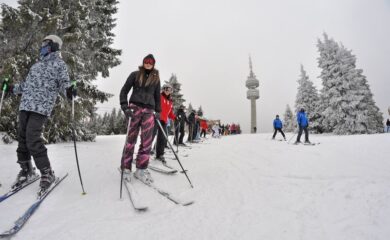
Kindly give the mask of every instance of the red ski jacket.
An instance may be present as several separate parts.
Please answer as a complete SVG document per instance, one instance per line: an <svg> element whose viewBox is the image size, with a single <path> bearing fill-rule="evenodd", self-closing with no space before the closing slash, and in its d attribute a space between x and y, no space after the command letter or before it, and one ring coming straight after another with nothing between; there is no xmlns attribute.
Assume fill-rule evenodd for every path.
<svg viewBox="0 0 390 240"><path fill-rule="evenodd" d="M201 120L200 127L201 125L201 129L206 130L208 129L208 126L206 120Z"/></svg>
<svg viewBox="0 0 390 240"><path fill-rule="evenodd" d="M162 121L165 123L167 123L168 119L168 117L173 120L177 119L173 111L173 103L170 99L169 101L164 94L161 94L160 97L161 108L160 119Z"/></svg>

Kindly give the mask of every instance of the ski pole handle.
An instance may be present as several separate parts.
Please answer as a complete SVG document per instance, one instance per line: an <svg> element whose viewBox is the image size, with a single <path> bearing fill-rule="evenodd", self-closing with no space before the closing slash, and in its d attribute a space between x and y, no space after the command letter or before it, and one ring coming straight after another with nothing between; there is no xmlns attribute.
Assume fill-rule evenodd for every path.
<svg viewBox="0 0 390 240"><path fill-rule="evenodd" d="M6 77L4 79L5 85L4 83L2 91L5 92L6 91L8 87L8 83L9 79L10 78Z"/></svg>

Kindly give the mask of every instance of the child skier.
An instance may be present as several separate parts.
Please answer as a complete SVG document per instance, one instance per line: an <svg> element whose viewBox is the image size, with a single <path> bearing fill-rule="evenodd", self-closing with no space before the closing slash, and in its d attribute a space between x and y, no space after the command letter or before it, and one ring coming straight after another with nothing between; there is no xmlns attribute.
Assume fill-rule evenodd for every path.
<svg viewBox="0 0 390 240"><path fill-rule="evenodd" d="M276 115L276 117L273 122L274 132L272 139L275 139L275 137L278 131L281 133L285 141L286 139L284 132L282 130L283 126L282 122L279 118L279 115Z"/></svg>

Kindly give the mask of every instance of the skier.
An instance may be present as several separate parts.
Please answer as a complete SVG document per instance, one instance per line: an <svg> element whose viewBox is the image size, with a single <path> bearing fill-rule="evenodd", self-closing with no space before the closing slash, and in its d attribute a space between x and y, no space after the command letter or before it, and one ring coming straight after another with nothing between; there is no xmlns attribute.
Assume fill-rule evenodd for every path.
<svg viewBox="0 0 390 240"><path fill-rule="evenodd" d="M220 130L221 130L218 124L214 124L213 128L212 126L213 134L212 136L216 138L219 138L220 136Z"/></svg>
<svg viewBox="0 0 390 240"><path fill-rule="evenodd" d="M308 126L308 120L304 109L302 108L301 108L297 115L297 120L299 128L299 130L297 138L295 144L301 143L300 140L303 130L305 133L305 143L311 144L310 143L309 139Z"/></svg>
<svg viewBox="0 0 390 240"><path fill-rule="evenodd" d="M162 90L160 99L161 105L161 112L159 120L164 131L166 135L168 134L167 127L168 118L169 118L175 121L176 117L173 111L173 104L171 96L173 89L171 85L169 84L164 84ZM156 151L156 160L158 160L162 162L162 163L166 163L166 161L164 157L164 149L167 144L167 140L159 126L155 126L158 128L157 140Z"/></svg>
<svg viewBox="0 0 390 240"><path fill-rule="evenodd" d="M201 130L200 137L202 137L202 134L204 138L206 138L206 134L208 129L207 121L204 119L200 119L200 126Z"/></svg>
<svg viewBox="0 0 390 240"><path fill-rule="evenodd" d="M24 82L13 85L9 83L6 90L16 95L21 95L21 100L19 108L19 120L18 141L17 156L21 169L15 182L12 187L16 188L36 175L35 171L31 163L31 156L33 156L35 164L41 173L40 188L40 193L45 192L52 184L55 180L55 176L48 157L47 150L41 137L44 125L51 113L59 93L63 93L70 100L76 95L76 91L71 84L65 62L63 61L59 52L63 44L62 39L55 35L49 35L43 39L39 53L39 61L32 66ZM2 82L2 89L8 83Z"/></svg>
<svg viewBox="0 0 390 240"><path fill-rule="evenodd" d="M161 108L160 103L160 82L159 73L155 66L156 61L153 55L149 53L143 60L142 64L137 71L132 72L127 79L120 92L120 102L121 108L130 122L130 126L128 130L127 142L125 148L124 155L122 158L121 167L126 178L129 178L131 173L134 149L140 129L141 129L141 145L140 143L136 161L136 170L134 173L134 177L149 185L153 180L147 169L149 161L151 147L152 143L155 118L160 119L160 112ZM128 94L131 89L133 89L129 102L127 98Z"/></svg>
<svg viewBox="0 0 390 240"><path fill-rule="evenodd" d="M386 122L387 129L387 133L389 133L390 131L390 121L388 118Z"/></svg>
<svg viewBox="0 0 390 240"><path fill-rule="evenodd" d="M175 122L175 127L177 128L175 132L175 138L174 143L175 145L180 144L178 145L186 146L183 141L183 140L185 133L185 123L187 123L188 125L189 122L185 114L185 106L183 105L181 105L176 113L177 118ZM180 132L180 136L179 134ZM176 142L177 141L179 142Z"/></svg>
<svg viewBox="0 0 390 240"><path fill-rule="evenodd" d="M189 114L188 119L189 123L188 126L188 130L189 132L187 141L189 142L193 142L193 141L195 137L194 133L194 131L196 135L195 128L195 110L191 110L193 111Z"/></svg>
<svg viewBox="0 0 390 240"><path fill-rule="evenodd" d="M274 132L272 139L275 139L275 137L277 133L278 130L282 135L285 141L286 139L284 132L282 130L283 126L282 122L279 118L279 115L276 115L276 117L273 122Z"/></svg>

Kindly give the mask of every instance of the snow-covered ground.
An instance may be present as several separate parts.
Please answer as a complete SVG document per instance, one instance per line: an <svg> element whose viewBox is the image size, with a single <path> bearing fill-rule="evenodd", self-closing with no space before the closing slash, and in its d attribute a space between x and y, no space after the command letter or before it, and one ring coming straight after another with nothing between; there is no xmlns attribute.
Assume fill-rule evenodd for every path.
<svg viewBox="0 0 390 240"><path fill-rule="evenodd" d="M43 203L24 228L13 239L178 239L210 239L323 240L355 240L390 239L390 134L347 136L311 136L312 142L321 142L317 146L290 145L285 142L269 140L271 134L225 136L220 139L209 139L201 143L192 145L192 149L180 150L181 161L195 187L191 189L184 175L179 173L171 177L151 171L157 185L184 199L195 199L195 204L185 207L175 205L152 190L140 184L135 187L150 210L143 213L134 212L125 193L123 199L119 200L119 180L118 168L125 136L112 136L98 137L95 143L78 143L79 156L84 184L88 195L82 195L74 156L73 145L69 143L47 146L53 167L57 175L69 172L69 176ZM0 232L8 229L33 200L38 187L36 183L0 204ZM0 144L0 181L3 185L0 189L0 194L4 193L13 181L18 171L15 143L11 145ZM169 160L170 165L180 168L176 161Z"/></svg>

